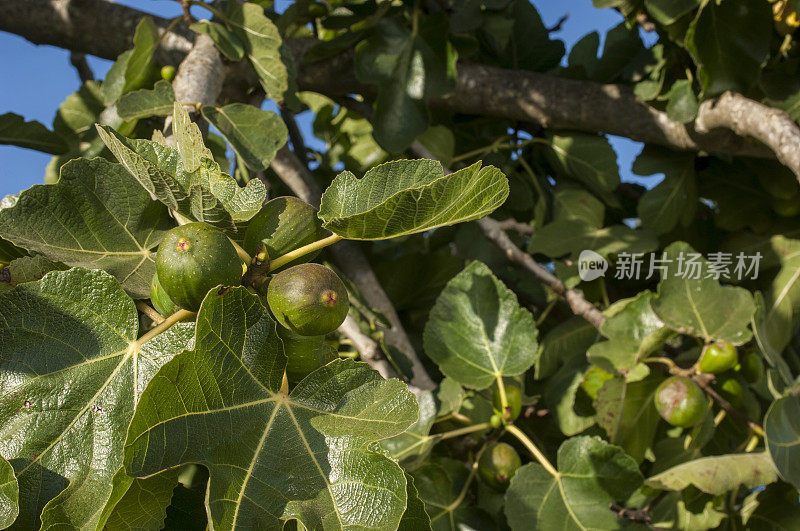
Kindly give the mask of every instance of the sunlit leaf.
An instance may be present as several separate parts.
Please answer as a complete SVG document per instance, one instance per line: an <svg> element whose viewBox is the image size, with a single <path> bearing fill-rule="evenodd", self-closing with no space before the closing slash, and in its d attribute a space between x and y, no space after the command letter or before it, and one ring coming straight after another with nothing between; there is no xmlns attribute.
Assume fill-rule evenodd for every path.
<svg viewBox="0 0 800 531"><path fill-rule="evenodd" d="M364 364L338 359L310 374L287 395L279 391L286 358L272 318L256 296L241 287L207 295L198 315L196 350L183 352L162 368L146 389L129 428L125 454L126 472L135 477L144 477L191 461L206 466L211 476L206 499L214 529L281 527L283 520L298 519L307 528L396 528L406 507L406 482L401 468L383 454L370 449L373 442L400 434L417 420L417 402L400 380L384 380ZM365 503L374 510L362 510Z"/></svg>
<svg viewBox="0 0 800 531"><path fill-rule="evenodd" d="M340 172L323 195L319 213L324 227L348 239L369 240L389 238L421 232L434 228L480 218L492 212L504 202L508 194L508 181L499 169L491 166L483 167L478 163L445 176L441 163L423 159L394 161L376 166L359 179L349 171Z"/></svg>
<svg viewBox="0 0 800 531"><path fill-rule="evenodd" d="M115 279L104 272L77 268L67 271L50 273L38 282L26 283L0 295L0 336L3 346L0 363L0 452L13 466L20 485L20 514L17 525L28 528L37 527L41 513L42 527L57 526L80 528L95 525L112 489L112 477L122 464L123 439L120 435L125 431L144 386L163 363L185 348L192 337L193 324L180 324L140 346L136 340L139 326L136 308Z"/></svg>
<svg viewBox="0 0 800 531"><path fill-rule="evenodd" d="M750 488L771 483L777 480L777 476L769 454L763 453L733 454L705 457L681 464L646 480L646 485L657 489L674 490L679 491L691 484L707 493L716 495L725 493L743 485Z"/></svg>
<svg viewBox="0 0 800 531"><path fill-rule="evenodd" d="M37 185L22 193L19 200L14 207L0 211L0 235L23 248L40 253L46 258L69 265L104 269L116 277L128 292L138 298L148 298L149 286L155 270L154 253L164 233L173 226L164 206L150 198L148 194L121 166L99 159L76 159L63 166L60 182L50 185Z"/></svg>
<svg viewBox="0 0 800 531"><path fill-rule="evenodd" d="M537 355L537 331L531 314L519 305L516 295L492 274L488 267L480 262L473 262L449 282L433 307L424 334L425 353L438 364L443 373L463 385L478 389L484 389L503 376L514 376L522 373L535 363Z"/></svg>

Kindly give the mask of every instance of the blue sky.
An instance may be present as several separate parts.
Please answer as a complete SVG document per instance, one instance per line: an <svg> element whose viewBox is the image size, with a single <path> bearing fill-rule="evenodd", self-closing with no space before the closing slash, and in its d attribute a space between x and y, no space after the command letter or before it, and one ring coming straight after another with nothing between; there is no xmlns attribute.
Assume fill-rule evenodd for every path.
<svg viewBox="0 0 800 531"><path fill-rule="evenodd" d="M36 46L18 36L0 32L0 71L7 73L0 102L0 114L11 111L24 116L26 120L37 120L50 127L59 105L70 94L79 88L80 82L74 68L70 65L68 51L48 46ZM552 27L565 13L570 16L555 36L564 40L568 49L586 33L597 31L602 35L621 21L622 17L611 9L594 9L590 0L533 0L548 27ZM44 169L51 156L34 151L8 146L0 146L0 196L20 191L43 181ZM612 143L617 151L622 175L624 180L637 180L630 172L631 163L641 149L640 144L621 138L611 138ZM169 0L117 0L118 2L166 17L178 16L181 10L177 2ZM90 56L89 63L98 79L104 77L112 62ZM306 137L311 137L310 116L300 116L300 127ZM197 16L209 16L200 9ZM277 2L279 6L288 2ZM311 140L308 145L316 144Z"/></svg>

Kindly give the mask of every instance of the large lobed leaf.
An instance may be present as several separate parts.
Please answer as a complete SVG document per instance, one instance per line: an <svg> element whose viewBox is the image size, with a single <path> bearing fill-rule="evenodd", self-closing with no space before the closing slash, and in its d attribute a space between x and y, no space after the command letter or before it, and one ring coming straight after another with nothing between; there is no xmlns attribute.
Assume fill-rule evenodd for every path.
<svg viewBox="0 0 800 531"><path fill-rule="evenodd" d="M288 87L288 77L286 67L281 60L280 49L282 41L277 28L265 14L263 8L257 4L248 2L240 4L239 2L228 2L227 7L227 22L232 29L233 34L243 43L245 56L252 65L267 96L279 101Z"/></svg>
<svg viewBox="0 0 800 531"><path fill-rule="evenodd" d="M601 326L600 331L609 340L594 344L589 349L587 354L592 362L608 372L626 372L632 369L648 355L660 348L668 338L674 334L652 310L651 303L655 295L646 289L631 299L618 301L606 311L607 318Z"/></svg>
<svg viewBox="0 0 800 531"><path fill-rule="evenodd" d="M422 159L393 161L371 168L361 180L347 170L339 174L322 196L319 214L325 228L348 239L365 240L376 240L412 234L439 227L480 218L490 213L503 204L508 195L508 181L499 169L491 166L481 168L480 162L446 176L440 162Z"/></svg>
<svg viewBox="0 0 800 531"><path fill-rule="evenodd" d="M668 246L664 251L663 257L668 261L658 289L658 297L651 302L653 310L669 327L679 332L697 336L707 341L722 340L739 345L751 339L751 332L747 327L755 310L753 298L749 291L740 287L722 286L719 280L709 276L709 264L704 258L698 257L699 268L696 276L687 265L689 256L698 254L685 242L677 242Z"/></svg>
<svg viewBox="0 0 800 531"><path fill-rule="evenodd" d="M728 492L742 485L751 488L772 483L777 480L776 472L768 453L756 453L732 454L706 457L694 460L678 465L647 479L646 485L658 489L679 491L691 485L709 494L718 495Z"/></svg>
<svg viewBox="0 0 800 531"><path fill-rule="evenodd" d="M16 518L19 510L18 505L18 496L19 492L18 485L12 466L0 455L0 529L4 529L10 526Z"/></svg>
<svg viewBox="0 0 800 531"><path fill-rule="evenodd" d="M144 386L163 363L185 348L192 336L193 324L180 324L142 345L137 343L138 317L134 304L114 278L104 272L75 268L70 270L49 273L40 281L23 284L0 295L0 453L12 464L19 482L21 508L17 524L23 527L37 527L40 513L43 527L60 525L71 528L94 527L99 517L99 511L111 494L112 477L122 464L123 436Z"/></svg>
<svg viewBox="0 0 800 531"><path fill-rule="evenodd" d="M642 483L642 476L634 460L618 447L610 444L597 437L582 436L569 439L562 444L558 452L558 476L553 476L537 463L530 463L520 468L516 473L505 496L505 512L512 530L609 530L622 528L625 523L610 510L610 504L615 501L627 499Z"/></svg>
<svg viewBox="0 0 800 531"><path fill-rule="evenodd" d="M68 146L62 138L37 121L30 121L26 122L22 116L10 112L0 115L0 144L7 144L54 154L62 154L68 150Z"/></svg>
<svg viewBox="0 0 800 531"><path fill-rule="evenodd" d="M532 316L528 310L520 307L515 294L496 278L485 264L476 261L471 264L448 283L431 311L423 335L426 354L438 364L443 373L463 385L477 389L484 389L503 376L513 376L521 374L534 364L538 356L537 343L537 330Z"/></svg>
<svg viewBox="0 0 800 531"><path fill-rule="evenodd" d="M171 209L182 215L226 229L234 229L234 221L246 221L257 213L266 197L266 189L259 179L251 179L245 187L240 187L234 178L223 172L215 161L211 152L204 144L199 128L190 119L187 112L180 103L175 101L173 111L173 126L176 148L172 148L161 142L127 138L110 128L97 125L99 135L108 148L128 171L145 189Z"/></svg>
<svg viewBox="0 0 800 531"><path fill-rule="evenodd" d="M206 501L214 529L250 528L279 529L287 519L297 519L307 528L392 528L398 525L406 507L406 481L402 470L394 461L371 449L371 443L400 434L417 420L416 399L399 380L385 380L362 363L337 360L313 372L288 395L279 390L286 359L274 322L258 299L244 288L232 288L225 293L210 293L199 310L195 350L183 352L162 368L147 388L129 428L124 463L129 474L141 478L184 463L197 462L207 467L211 476Z"/></svg>
<svg viewBox="0 0 800 531"><path fill-rule="evenodd" d="M48 259L62 262L69 265L103 269L115 276L129 293L136 298L148 298L151 279L155 271L154 253L164 233L173 226L164 206L152 200L147 192L119 165L98 158L74 160L62 166L60 182L50 185L36 185L22 193L14 206L0 211L0 235L19 246L40 253Z"/></svg>
<svg viewBox="0 0 800 531"><path fill-rule="evenodd" d="M800 486L800 436L797 429L797 420L800 413L800 398L796 395L790 395L778 399L771 405L764 419L765 438L767 451L782 479L790 483L796 487Z"/></svg>
<svg viewBox="0 0 800 531"><path fill-rule="evenodd" d="M288 134L285 124L275 112L262 110L253 106L240 103L234 103L221 107L203 106L202 111L203 115L230 143L235 152L251 170L258 171L266 169L278 150L286 143Z"/></svg>

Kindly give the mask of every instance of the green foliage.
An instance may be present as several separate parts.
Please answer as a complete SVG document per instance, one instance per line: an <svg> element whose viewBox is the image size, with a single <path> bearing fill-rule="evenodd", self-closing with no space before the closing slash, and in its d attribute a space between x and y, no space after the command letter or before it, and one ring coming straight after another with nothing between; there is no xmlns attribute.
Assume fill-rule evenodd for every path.
<svg viewBox="0 0 800 531"><path fill-rule="evenodd" d="M627 529L647 524L670 529L797 529L800 525L798 433L800 356L800 183L779 160L716 153L694 120L729 89L799 118L797 2L752 0L594 0L596 7L616 9L625 19L606 34L586 34L568 53L529 0L451 0L447 2L297 1L278 14L273 1L208 3L214 17L191 24L194 38L214 41L226 67L225 87L216 102L177 101L172 79L179 58L159 23L145 16L130 33L132 48L120 54L103 81L87 81L61 103L51 126L10 113L0 116L0 142L53 154L42 184L0 200L0 528L139 529L375 529L430 530ZM608 111L573 101L580 116L559 116L579 132L499 117L496 107L515 95L523 105L541 106L536 91L556 75L573 86L639 96L652 111L647 138L678 138L687 151L646 144L631 168L643 180L623 183L613 142L604 134ZM464 76L467 61L471 73L513 69L530 73L483 102L488 116L452 112L486 80ZM293 115L305 111L322 146L295 136ZM178 258L175 238L195 229L205 234ZM645 47L638 26L653 24L657 44ZM608 264L602 277L587 278L587 250L594 266ZM275 101L283 116L261 109L261 94ZM505 235L490 231L486 215L503 223ZM742 260L759 256L758 269L742 270ZM438 160L413 159L422 145ZM643 124L629 123L630 136L637 139ZM501 384L510 410L502 413Z"/></svg>

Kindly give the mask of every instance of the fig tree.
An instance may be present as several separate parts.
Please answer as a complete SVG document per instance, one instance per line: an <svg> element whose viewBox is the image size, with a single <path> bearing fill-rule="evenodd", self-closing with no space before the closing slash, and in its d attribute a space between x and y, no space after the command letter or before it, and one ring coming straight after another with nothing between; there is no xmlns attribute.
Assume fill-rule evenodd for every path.
<svg viewBox="0 0 800 531"><path fill-rule="evenodd" d="M655 406L661 417L672 425L687 428L694 426L704 417L708 409L708 403L703 392L697 384L690 378L682 376L672 376L659 385L654 396Z"/></svg>
<svg viewBox="0 0 800 531"><path fill-rule="evenodd" d="M703 350L697 366L698 371L708 373L719 374L735 367L738 362L737 350L733 345L727 342L717 342L706 346Z"/></svg>
<svg viewBox="0 0 800 531"><path fill-rule="evenodd" d="M502 402L499 388L495 388L492 399L493 405L495 410L501 412L501 415L511 421L515 420L519 415L521 411L522 399L519 389L513 385L505 385L505 390L508 407L509 408L508 412L504 412L502 406Z"/></svg>
<svg viewBox="0 0 800 531"><path fill-rule="evenodd" d="M479 460L478 467L478 473L482 480L491 488L499 492L503 492L507 489L510 482L517 470L521 465L521 461L519 455L513 447L503 442L498 442L487 447L484 451Z"/></svg>
<svg viewBox="0 0 800 531"><path fill-rule="evenodd" d="M165 291L158 278L158 274L154 274L151 282L150 291L150 298L153 306L161 315L168 316L174 313L177 308L174 302Z"/></svg>
<svg viewBox="0 0 800 531"><path fill-rule="evenodd" d="M252 257L262 250L267 252L268 257L273 259L325 237L328 233L323 228L314 208L310 205L295 197L277 197L267 202L256 215L250 220L244 238L243 247ZM319 251L302 256L286 265L282 269L313 260Z"/></svg>
<svg viewBox="0 0 800 531"><path fill-rule="evenodd" d="M279 323L298 334L306 336L321 336L333 331L345 320L349 307L349 301L346 289L342 281L331 269L317 263L306 263L289 268L275 275L269 283L266 296L268 305L272 313Z"/></svg>
<svg viewBox="0 0 800 531"><path fill-rule="evenodd" d="M159 246L156 261L157 276L163 289L177 305L191 311L197 311L203 299L209 290L218 285L230 286L240 284L242 273L242 264L232 243L221 231L205 223L196 222L176 227L167 232Z"/></svg>
<svg viewBox="0 0 800 531"><path fill-rule="evenodd" d="M287 358L286 371L289 381L293 383L298 382L313 371L336 358L335 352L324 343L324 336L305 336L297 334L279 325L277 328L278 334L282 341Z"/></svg>

